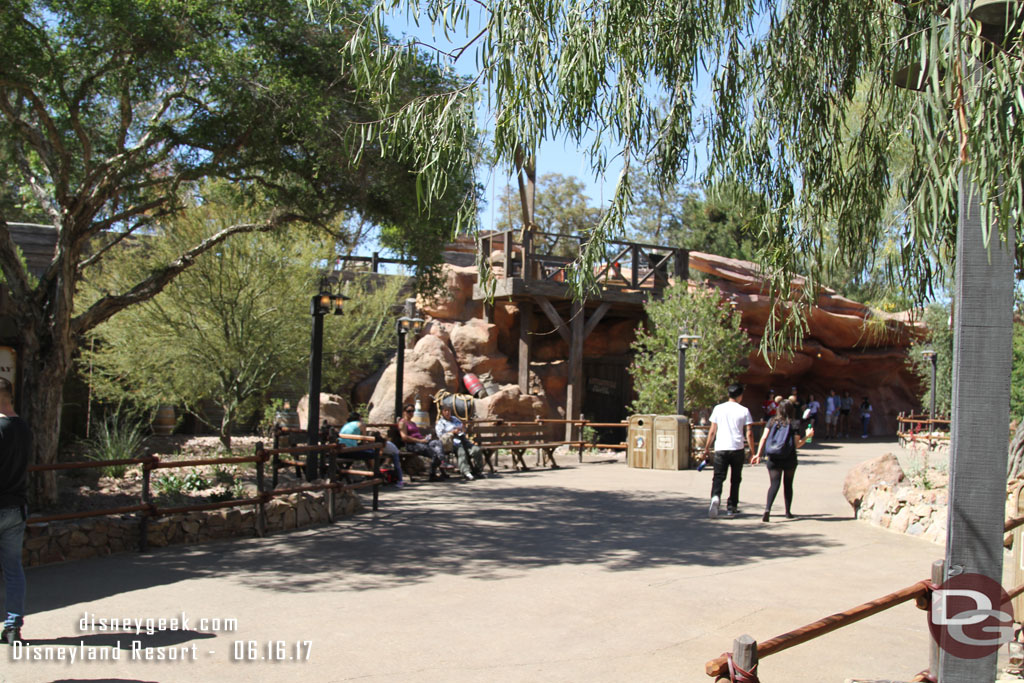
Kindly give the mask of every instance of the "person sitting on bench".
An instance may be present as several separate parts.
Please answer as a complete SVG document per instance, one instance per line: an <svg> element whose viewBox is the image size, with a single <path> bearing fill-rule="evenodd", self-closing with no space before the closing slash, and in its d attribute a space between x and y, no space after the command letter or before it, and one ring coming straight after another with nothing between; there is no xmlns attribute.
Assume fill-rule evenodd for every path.
<svg viewBox="0 0 1024 683"><path fill-rule="evenodd" d="M344 435L362 435L362 423L360 413L354 412L349 415L349 421L340 429L338 443L352 448L361 444L353 439L345 439ZM384 443L383 453L391 456L397 479L396 488L404 488L404 478L400 460L399 449L391 442L377 434L377 441ZM366 450L367 457L373 457L374 450ZM360 452L350 454L354 456L361 456Z"/></svg>
<svg viewBox="0 0 1024 683"><path fill-rule="evenodd" d="M429 481L449 478L442 466L443 462L443 451L441 443L436 439L428 439L421 434L419 427L412 418L416 409L411 403L404 406L403 413L398 422L398 430L405 449L410 452L430 458L430 468Z"/></svg>
<svg viewBox="0 0 1024 683"><path fill-rule="evenodd" d="M451 441L452 449L457 454L457 462L459 470L467 481L472 481L476 478L483 478L483 457L482 450L467 437L462 421L452 415L451 406L442 405L441 414L435 426L435 432L443 445L447 439Z"/></svg>

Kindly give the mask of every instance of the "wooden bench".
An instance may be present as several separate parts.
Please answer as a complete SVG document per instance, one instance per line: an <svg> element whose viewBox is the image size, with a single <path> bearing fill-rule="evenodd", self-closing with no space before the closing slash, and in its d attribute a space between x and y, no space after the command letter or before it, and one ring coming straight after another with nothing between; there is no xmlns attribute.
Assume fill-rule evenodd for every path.
<svg viewBox="0 0 1024 683"><path fill-rule="evenodd" d="M408 450L404 446L399 449L399 456L403 471L410 480L415 476L421 476L429 471L431 458L425 455ZM398 431L397 423L369 423L364 426L367 432L377 432L387 437L392 429ZM448 475L459 468L448 459L448 454L445 454L440 467L444 474ZM429 439L435 439L436 435L432 431L428 431L423 435Z"/></svg>
<svg viewBox="0 0 1024 683"><path fill-rule="evenodd" d="M554 451L562 445L580 446L582 442L557 439L555 432L559 425L540 422L523 422L479 421L466 424L470 439L481 448L487 465L492 473L496 470L490 457L501 449L511 451L513 458L513 469L528 470L523 457L523 452L528 449L538 449L537 467L550 460L552 470L560 467L555 460Z"/></svg>

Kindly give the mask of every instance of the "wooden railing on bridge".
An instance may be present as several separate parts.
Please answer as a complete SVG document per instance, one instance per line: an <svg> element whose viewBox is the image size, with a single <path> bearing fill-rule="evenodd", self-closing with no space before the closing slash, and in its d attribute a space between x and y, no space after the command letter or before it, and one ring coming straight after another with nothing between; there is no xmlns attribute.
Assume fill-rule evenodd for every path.
<svg viewBox="0 0 1024 683"><path fill-rule="evenodd" d="M500 264L506 277L563 282L568 279L567 269L578 259L586 237L537 231L504 230L482 236L479 241L479 258L488 259L497 251L503 252ZM628 289L667 287L670 278L687 279L689 275L689 250L680 248L614 240L609 240L602 247L603 253L597 260L593 276L600 285Z"/></svg>

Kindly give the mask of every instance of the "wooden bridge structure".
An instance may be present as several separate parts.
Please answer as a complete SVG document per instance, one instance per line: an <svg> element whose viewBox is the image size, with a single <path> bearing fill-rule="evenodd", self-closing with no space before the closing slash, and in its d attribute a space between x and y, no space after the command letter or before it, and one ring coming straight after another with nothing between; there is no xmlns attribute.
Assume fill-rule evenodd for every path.
<svg viewBox="0 0 1024 683"><path fill-rule="evenodd" d="M600 321L616 318L638 321L643 317L643 305L672 282L689 277L689 251L685 249L622 241L608 241L594 269L595 286L582 301L575 298L569 284L568 269L577 263L584 237L537 231L507 230L489 233L478 240L477 263L490 269L494 277L474 286L473 299L483 302L485 319L492 321L494 302L514 302L519 309L518 384L524 395L529 389L529 372L534 340L538 334L557 333L568 345L568 379L565 417L569 420L578 419L584 406L583 345ZM615 390L616 378L591 377L595 389ZM626 359L605 359L608 363L619 366L624 375ZM623 400L621 395L601 397L605 400ZM572 424L567 424L567 438L571 438ZM587 415L592 418L606 418L602 415Z"/></svg>

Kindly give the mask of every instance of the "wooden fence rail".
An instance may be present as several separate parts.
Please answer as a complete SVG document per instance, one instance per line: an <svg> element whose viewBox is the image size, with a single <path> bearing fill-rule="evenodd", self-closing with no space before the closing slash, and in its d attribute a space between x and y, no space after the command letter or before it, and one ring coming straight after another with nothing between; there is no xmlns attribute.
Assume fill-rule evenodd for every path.
<svg viewBox="0 0 1024 683"><path fill-rule="evenodd" d="M142 479L141 504L77 512L30 516L26 524L33 525L103 516L139 513L140 551L148 549L148 527L150 519L173 514L252 505L257 508L257 534L263 536L266 531L265 504L274 498L299 492L325 491L327 497L329 520L334 521L334 493L372 487L372 509L377 510L379 506L379 487L383 482L379 475L381 444L373 443L352 447L337 445L312 445L290 448L266 449L258 442L253 456L238 456L192 460L161 461L157 456L116 460L72 462L29 466L28 472L71 470L127 465L142 465ZM223 464L241 464L252 463L256 465L257 495L252 497L184 506L158 507L152 499L152 472L156 470ZM270 460L277 462L281 454L325 455L330 459L329 482L319 484L310 484L284 489L276 489L276 468L273 489L265 490L264 464ZM340 459L373 461L372 470L338 469L335 461ZM368 477L363 482L343 483L337 477L359 476ZM365 456L365 451L372 451L373 455Z"/></svg>

